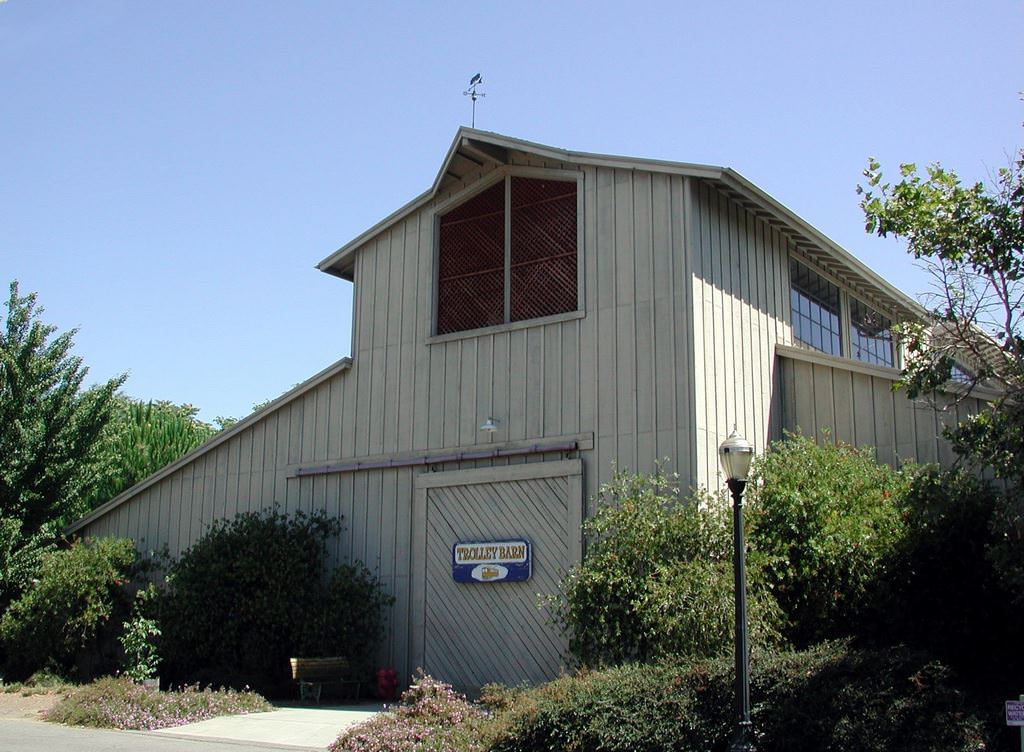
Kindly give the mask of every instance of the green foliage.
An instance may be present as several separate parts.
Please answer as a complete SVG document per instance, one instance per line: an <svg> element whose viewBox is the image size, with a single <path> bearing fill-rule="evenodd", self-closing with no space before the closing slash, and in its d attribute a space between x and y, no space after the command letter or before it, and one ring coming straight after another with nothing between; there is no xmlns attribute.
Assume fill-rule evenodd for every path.
<svg viewBox="0 0 1024 752"><path fill-rule="evenodd" d="M112 418L103 432L99 444L99 475L88 502L89 508L94 508L117 495L205 442L217 432L213 427L197 419L197 408L191 405L177 405L164 401L140 402L119 393L114 399Z"/></svg>
<svg viewBox="0 0 1024 752"><path fill-rule="evenodd" d="M46 720L67 725L107 728L149 730L193 723L215 717L273 710L273 706L257 693L246 691L200 689L196 686L187 686L173 692L150 691L123 678L102 678L72 693L46 714Z"/></svg>
<svg viewBox="0 0 1024 752"><path fill-rule="evenodd" d="M0 608L19 593L39 556L58 528L82 513L95 478L97 442L111 414L113 395L125 377L116 377L99 386L83 389L82 385L88 370L79 358L71 355L75 330L56 335L56 328L39 320L44 309L37 306L35 294L20 296L17 283L11 282L4 325L0 333L0 521L0 531L5 536L0 541L0 588Z"/></svg>
<svg viewBox="0 0 1024 752"><path fill-rule="evenodd" d="M911 476L876 463L872 451L826 442L820 445L803 436L793 436L771 445L768 451L756 459L748 488L750 525L748 535L750 549L763 557L764 575L789 622L788 636L799 645L808 645L823 638L846 635L863 610L874 582L885 572L904 533L904 522L893 499L903 494Z"/></svg>
<svg viewBox="0 0 1024 752"><path fill-rule="evenodd" d="M0 516L0 614L4 610L9 600L26 589L38 572L45 554L55 549L56 527L53 523L45 524L33 534L23 535L24 522L20 519Z"/></svg>
<svg viewBox="0 0 1024 752"><path fill-rule="evenodd" d="M1024 603L1014 601L1013 583L1006 580L992 559L1000 541L995 532L998 510L1005 508L998 492L968 473L929 468L915 474L908 492L897 501L904 520L904 534L895 551L892 563L880 575L873 599L876 611L873 621L873 638L884 643L901 642L921 647L955 668L966 680L1005 692L1017 692L1013 681L1024 669L1017 644L1024 629Z"/></svg>
<svg viewBox="0 0 1024 752"><path fill-rule="evenodd" d="M994 388L999 395L984 413L947 432L959 454L1020 484L1024 479L1024 305L1024 159L1024 150L1016 155L1010 167L999 170L994 185L963 185L956 173L933 163L921 174L915 164L901 164L899 183L884 183L880 164L872 159L864 173L868 186L859 186L868 232L906 239L909 251L932 274L937 286L929 301L934 314L933 322L903 324L900 333L909 352L901 383L914 396L931 392L949 381L955 361L965 363L973 377L973 384Z"/></svg>
<svg viewBox="0 0 1024 752"><path fill-rule="evenodd" d="M646 660L667 654L713 655L731 647L734 621L731 520L725 499L702 496L682 500L662 472L648 476L619 472L599 490L599 509L583 526L589 541L584 561L563 579L562 596L551 604L560 627L568 634L572 654L584 664L618 663L627 660ZM778 610L759 575L758 557L752 555L748 577L752 642L770 643L777 639Z"/></svg>
<svg viewBox="0 0 1024 752"><path fill-rule="evenodd" d="M1024 609L1024 500L1019 493L1001 494L997 500L990 522L992 541L986 553L999 575L1003 587L1011 594L1016 606Z"/></svg>
<svg viewBox="0 0 1024 752"><path fill-rule="evenodd" d="M358 562L340 565L331 572L326 588L317 604L307 605L304 629L299 647L300 653L305 656L346 655L353 670L363 673L371 672L376 649L384 633L383 611L394 602L394 598L385 593L377 580L364 564Z"/></svg>
<svg viewBox="0 0 1024 752"><path fill-rule="evenodd" d="M290 518L276 510L244 514L227 521L218 521L169 568L169 590L160 606L160 620L164 634L163 651L169 675L178 679L260 687L275 692L289 685L289 657L304 655L344 655L357 667L370 659L383 631L382 606L391 602L362 565L341 568L328 582L326 575L326 542L341 531L340 521L319 512L309 516L299 512Z"/></svg>
<svg viewBox="0 0 1024 752"><path fill-rule="evenodd" d="M123 675L137 683L155 677L160 660L155 642L161 635L161 631L156 620L146 616L144 612L146 604L156 592L152 587L138 592L130 620L124 621L122 634L119 638L124 654Z"/></svg>
<svg viewBox="0 0 1024 752"><path fill-rule="evenodd" d="M69 549L48 553L43 560L38 581L11 605L0 620L0 638L7 656L7 673L12 677L25 676L48 665L69 673L82 650L96 651L99 631L122 609L126 610L126 587L137 557L134 545L129 539L95 539L75 542Z"/></svg>
<svg viewBox="0 0 1024 752"><path fill-rule="evenodd" d="M907 752L972 752L985 748L984 728L978 718L970 713L961 695L951 687L948 669L904 648L884 652L852 651L844 643L826 643L806 652L754 657L752 678L753 720L760 752L903 750ZM732 662L726 658L631 665L561 679L502 699L506 709L495 716L491 747L494 752L539 752L543 750L592 750L634 752L670 750L701 752L724 750L735 728Z"/></svg>

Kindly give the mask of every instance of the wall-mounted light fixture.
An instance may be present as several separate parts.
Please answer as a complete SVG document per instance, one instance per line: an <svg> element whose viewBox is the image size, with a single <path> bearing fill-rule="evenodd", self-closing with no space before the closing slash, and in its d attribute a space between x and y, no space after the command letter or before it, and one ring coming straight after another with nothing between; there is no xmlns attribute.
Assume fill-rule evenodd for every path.
<svg viewBox="0 0 1024 752"><path fill-rule="evenodd" d="M493 434L498 431L498 421L494 418L489 416L483 424L479 428L480 431Z"/></svg>

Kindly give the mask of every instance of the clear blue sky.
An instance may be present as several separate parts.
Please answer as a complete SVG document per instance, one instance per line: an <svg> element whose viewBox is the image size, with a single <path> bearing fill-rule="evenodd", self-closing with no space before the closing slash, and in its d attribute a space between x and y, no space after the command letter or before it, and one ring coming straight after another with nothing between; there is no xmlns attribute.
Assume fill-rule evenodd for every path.
<svg viewBox="0 0 1024 752"><path fill-rule="evenodd" d="M314 263L428 187L458 126L469 121L469 101L461 94L471 74L483 72L487 97L478 104L477 127L571 149L732 166L912 295L927 284L896 244L866 237L854 189L869 154L894 169L899 161L940 161L975 180L1003 165L1023 140L1024 7L1019 2L695 3L384 3L234 1L6 0L0 8L0 282L18 278L24 291L37 291L49 321L62 328L79 327L76 350L91 368L91 380L129 371L126 391L134 396L194 403L205 417L246 414L254 403L277 395L350 351L350 285L313 269Z"/></svg>

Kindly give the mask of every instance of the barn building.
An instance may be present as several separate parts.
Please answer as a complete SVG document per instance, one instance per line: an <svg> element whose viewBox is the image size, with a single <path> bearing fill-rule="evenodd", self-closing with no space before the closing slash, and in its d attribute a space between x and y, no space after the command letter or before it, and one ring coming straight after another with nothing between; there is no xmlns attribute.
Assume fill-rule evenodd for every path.
<svg viewBox="0 0 1024 752"><path fill-rule="evenodd" d="M663 457L685 486L721 486L716 449L734 424L760 451L787 428L876 447L881 460L947 461L953 456L940 437L944 423L958 418L891 391L902 357L890 334L891 322L925 314L918 305L789 210L729 168L574 152L462 127L428 190L320 262L317 268L354 284L352 352L259 411L70 526L76 535L132 537L142 550L168 546L173 556L188 548L213 520L278 504L284 511L321 509L344 518L345 530L331 552L333 561L363 560L395 597L381 661L407 678L418 666L465 689L491 681L542 681L559 673L565 645L537 605L537 593L555 593L560 573L582 557L580 525L597 490L617 467L648 471Z"/></svg>

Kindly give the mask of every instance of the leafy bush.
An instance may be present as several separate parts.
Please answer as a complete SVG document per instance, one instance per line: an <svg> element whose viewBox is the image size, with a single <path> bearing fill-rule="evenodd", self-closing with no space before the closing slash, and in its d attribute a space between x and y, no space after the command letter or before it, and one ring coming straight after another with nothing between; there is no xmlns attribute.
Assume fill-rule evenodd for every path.
<svg viewBox="0 0 1024 752"><path fill-rule="evenodd" d="M851 651L845 643L825 643L808 652L754 657L752 682L753 718L759 751L799 752L824 749L846 751L899 749L908 752L973 752L986 747L980 720L968 711L960 694L951 687L948 669L904 648L887 652ZM735 728L732 661L718 658L619 667L560 679L548 684L500 698L506 710L497 712L488 736L494 752L538 752L542 750L593 750L633 752L672 750L700 752L724 750Z"/></svg>
<svg viewBox="0 0 1024 752"><path fill-rule="evenodd" d="M127 611L128 596L126 586L130 580L137 555L132 541L127 539L92 539L73 543L69 549L50 553L45 556L37 582L12 604L0 620L0 636L7 658L7 673L13 677L25 676L44 666L51 666L65 672L71 671L79 654L89 649L93 660L97 658L100 631L109 622L120 624L114 615Z"/></svg>
<svg viewBox="0 0 1024 752"><path fill-rule="evenodd" d="M247 691L200 689L195 686L187 686L178 691L170 692L150 691L126 679L107 677L99 680L72 693L46 714L46 720L63 724L107 728L149 730L192 723L219 716L268 711L274 708L258 694Z"/></svg>
<svg viewBox="0 0 1024 752"><path fill-rule="evenodd" d="M122 634L119 639L124 652L123 675L137 683L156 676L156 671L160 661L155 642L161 634L157 621L147 617L143 611L147 602L156 591L152 587L138 592L130 620L124 622Z"/></svg>
<svg viewBox="0 0 1024 752"><path fill-rule="evenodd" d="M883 642L899 641L922 647L954 667L965 679L976 680L990 689L1016 693L1015 678L1024 668L1017 645L1024 630L1024 603L1015 600L1012 581L1007 581L992 554L1005 544L1007 537L998 535L999 518L1008 504L991 486L966 473L929 468L916 474L907 493L899 501L905 532L876 589L876 608L872 637Z"/></svg>
<svg viewBox="0 0 1024 752"><path fill-rule="evenodd" d="M992 540L986 554L994 566L1005 589L1010 592L1017 606L1024 609L1024 499L1019 492L1010 492L997 498L990 524Z"/></svg>
<svg viewBox="0 0 1024 752"><path fill-rule="evenodd" d="M159 606L166 674L178 680L222 683L233 686L249 685L269 691L280 691L290 684L288 658L304 654L347 656L354 667L371 658L383 630L382 606L391 602L362 564L339 568L329 582L325 582L326 541L341 530L340 521L319 513L288 517L273 509L258 513L244 513L229 521L218 521L171 566L168 575L169 590Z"/></svg>
<svg viewBox="0 0 1024 752"><path fill-rule="evenodd" d="M384 609L390 606L394 599L383 591L378 581L361 562L339 565L331 574L325 591L319 602L309 605L306 611L305 629L298 649L303 656L346 655L352 668L364 673L372 669L377 646L383 635L384 624L383 617Z"/></svg>
<svg viewBox="0 0 1024 752"><path fill-rule="evenodd" d="M563 631L569 635L570 652L584 664L616 663L627 660L646 660L667 654L714 655L731 647L734 622L731 517L724 499L702 496L682 500L673 488L669 478L660 471L650 476L619 472L599 492L599 509L583 526L589 543L583 564L572 569L562 583L562 598L553 602L554 613ZM752 555L748 577L752 642L765 644L777 641L778 609L760 577L757 557Z"/></svg>
<svg viewBox="0 0 1024 752"><path fill-rule="evenodd" d="M861 616L877 579L883 577L904 534L904 521L895 500L904 494L913 473L896 471L875 461L873 451L827 442L819 445L804 436L789 436L756 459L749 488L749 547L763 558L764 575L788 620L788 635L797 645L808 645L824 638L846 635Z"/></svg>
<svg viewBox="0 0 1024 752"><path fill-rule="evenodd" d="M463 752L482 752L487 748L483 733L486 724L483 712L467 701L464 695L454 692L451 686L437 681L421 673L413 684L401 697L401 704L357 726L346 729L329 748L329 752L415 752L431 750L459 750Z"/></svg>

